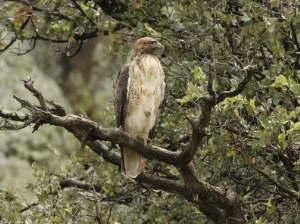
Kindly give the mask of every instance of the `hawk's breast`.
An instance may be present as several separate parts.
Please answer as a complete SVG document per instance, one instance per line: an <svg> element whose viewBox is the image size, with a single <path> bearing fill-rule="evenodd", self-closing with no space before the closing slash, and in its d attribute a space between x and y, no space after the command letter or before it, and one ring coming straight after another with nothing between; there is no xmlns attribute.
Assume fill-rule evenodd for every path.
<svg viewBox="0 0 300 224"><path fill-rule="evenodd" d="M142 55L142 56L132 61L129 67L129 77L127 89L127 103L125 117L125 123L124 128L126 132L133 135L137 135L145 139L147 139L150 131L154 126L159 115L160 112L159 107L161 103L164 98L165 87L164 78L164 73L161 65L158 59L151 55Z"/></svg>

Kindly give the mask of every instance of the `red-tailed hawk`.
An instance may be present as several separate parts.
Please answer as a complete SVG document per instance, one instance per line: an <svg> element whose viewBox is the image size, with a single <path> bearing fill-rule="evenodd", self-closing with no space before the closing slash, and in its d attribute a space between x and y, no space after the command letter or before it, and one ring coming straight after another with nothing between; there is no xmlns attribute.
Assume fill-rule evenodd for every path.
<svg viewBox="0 0 300 224"><path fill-rule="evenodd" d="M147 140L154 138L157 124L160 116L163 111L166 102L165 97L166 84L165 83L165 75L158 57L160 57L164 49L163 45L154 39L149 37L144 37L136 41L131 51L128 63L120 71L117 79L114 102L117 127L121 126L126 133L139 137L147 144ZM129 148L121 146L121 152L122 158L121 165L122 173L133 178L137 177L144 167L141 155L135 151Z"/></svg>

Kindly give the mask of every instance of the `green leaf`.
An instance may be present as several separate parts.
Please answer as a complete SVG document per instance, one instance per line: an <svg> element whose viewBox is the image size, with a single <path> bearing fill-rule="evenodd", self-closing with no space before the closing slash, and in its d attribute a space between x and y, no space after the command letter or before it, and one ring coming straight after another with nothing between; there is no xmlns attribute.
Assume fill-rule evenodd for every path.
<svg viewBox="0 0 300 224"><path fill-rule="evenodd" d="M236 155L236 151L232 150L226 153L227 158L228 157L235 157Z"/></svg>
<svg viewBox="0 0 300 224"><path fill-rule="evenodd" d="M296 83L297 84L291 84L291 87L290 88L293 93L294 93L295 97L299 97L300 95L300 84Z"/></svg>
<svg viewBox="0 0 300 224"><path fill-rule="evenodd" d="M17 198L15 194L10 190L9 190L5 192L5 200L9 202L15 201Z"/></svg>
<svg viewBox="0 0 300 224"><path fill-rule="evenodd" d="M275 22L277 21L276 18L263 17L263 18L265 25L266 28L269 33L274 33L275 29Z"/></svg>
<svg viewBox="0 0 300 224"><path fill-rule="evenodd" d="M196 80L200 80L203 76L205 76L204 72L202 71L201 67L197 67L199 66L195 67L192 71L193 75L194 73L194 77Z"/></svg>
<svg viewBox="0 0 300 224"><path fill-rule="evenodd" d="M299 198L300 198L300 191L294 191L294 195Z"/></svg>
<svg viewBox="0 0 300 224"><path fill-rule="evenodd" d="M247 22L251 20L251 18L244 12L243 11L243 16L240 17L241 20L245 22Z"/></svg>
<svg viewBox="0 0 300 224"><path fill-rule="evenodd" d="M183 98L179 99L177 99L177 103L178 102L182 104L186 103L190 101L190 97L188 96L184 96Z"/></svg>
<svg viewBox="0 0 300 224"><path fill-rule="evenodd" d="M255 96L254 98L249 100L249 104L253 109L257 108L255 106Z"/></svg>
<svg viewBox="0 0 300 224"><path fill-rule="evenodd" d="M52 219L52 223L61 223L61 218L58 216L56 216Z"/></svg>
<svg viewBox="0 0 300 224"><path fill-rule="evenodd" d="M270 129L268 121L268 118L264 116L262 117L261 118L259 121L262 126L265 130L269 130Z"/></svg>
<svg viewBox="0 0 300 224"><path fill-rule="evenodd" d="M46 221L43 219L42 218L39 222L39 224L46 224Z"/></svg>
<svg viewBox="0 0 300 224"><path fill-rule="evenodd" d="M288 135L296 131L300 130L300 122L297 122L292 125L292 126L287 132Z"/></svg>
<svg viewBox="0 0 300 224"><path fill-rule="evenodd" d="M282 133L278 135L278 141L281 142L285 141L285 135L286 134Z"/></svg>
<svg viewBox="0 0 300 224"><path fill-rule="evenodd" d="M284 86L288 84L288 82L285 76L281 75L279 75L271 85L271 87L276 87L274 88L279 87L280 87Z"/></svg>
<svg viewBox="0 0 300 224"><path fill-rule="evenodd" d="M36 162L33 162L32 164L32 168L34 171L38 171L39 169L39 167Z"/></svg>
<svg viewBox="0 0 300 224"><path fill-rule="evenodd" d="M289 114L289 118L292 119L293 119L297 117L297 115L296 111L291 111Z"/></svg>
<svg viewBox="0 0 300 224"><path fill-rule="evenodd" d="M37 198L38 196L39 201L45 201L46 200L48 196L48 192L46 190L42 190L41 192L36 193Z"/></svg>

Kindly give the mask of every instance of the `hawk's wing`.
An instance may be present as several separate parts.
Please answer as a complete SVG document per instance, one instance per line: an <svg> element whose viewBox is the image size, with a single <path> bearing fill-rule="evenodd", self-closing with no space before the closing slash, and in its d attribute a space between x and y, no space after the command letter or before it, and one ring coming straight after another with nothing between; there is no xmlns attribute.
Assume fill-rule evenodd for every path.
<svg viewBox="0 0 300 224"><path fill-rule="evenodd" d="M118 76L116 83L115 95L114 100L114 104L116 120L116 124L119 129L120 126L124 127L125 116L127 99L128 84L129 72L129 65L127 65L123 67L119 73Z"/></svg>

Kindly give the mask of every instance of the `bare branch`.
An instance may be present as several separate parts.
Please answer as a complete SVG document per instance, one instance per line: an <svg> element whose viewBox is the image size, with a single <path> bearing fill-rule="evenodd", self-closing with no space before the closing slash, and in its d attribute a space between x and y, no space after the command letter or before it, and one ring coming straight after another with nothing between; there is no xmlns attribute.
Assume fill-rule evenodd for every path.
<svg viewBox="0 0 300 224"><path fill-rule="evenodd" d="M46 108L46 103L44 98L40 91L39 91L32 85L34 84L34 80L33 79L29 77L29 78L25 79L27 80L22 80L26 89L28 89L38 100L40 104L42 110L47 111L48 111L47 106Z"/></svg>

